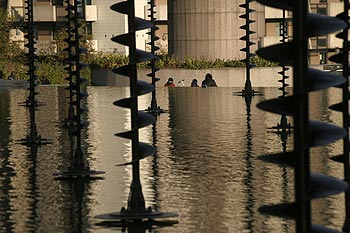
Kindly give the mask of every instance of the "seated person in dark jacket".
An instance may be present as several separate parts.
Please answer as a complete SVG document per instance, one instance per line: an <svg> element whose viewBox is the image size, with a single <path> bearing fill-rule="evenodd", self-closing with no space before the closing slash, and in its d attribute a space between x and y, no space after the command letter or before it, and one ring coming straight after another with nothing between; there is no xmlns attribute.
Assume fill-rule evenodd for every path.
<svg viewBox="0 0 350 233"><path fill-rule="evenodd" d="M209 73L207 73L204 80L202 82L202 87L217 87L217 85L214 79L213 79L211 74Z"/></svg>
<svg viewBox="0 0 350 233"><path fill-rule="evenodd" d="M197 79L193 79L191 83L191 87L199 87L198 84L198 80Z"/></svg>

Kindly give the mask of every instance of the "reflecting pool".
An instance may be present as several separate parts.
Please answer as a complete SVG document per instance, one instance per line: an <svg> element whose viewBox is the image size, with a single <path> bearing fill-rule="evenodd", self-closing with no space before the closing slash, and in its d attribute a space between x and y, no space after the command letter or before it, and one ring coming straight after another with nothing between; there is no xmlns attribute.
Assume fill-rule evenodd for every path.
<svg viewBox="0 0 350 233"><path fill-rule="evenodd" d="M146 205L160 211L179 213L178 224L167 227L155 227L152 232L208 233L245 232L295 232L293 221L260 214L258 208L263 205L291 201L294 197L293 170L262 162L257 157L261 155L282 152L284 145L287 150L292 148L293 139L291 135L284 137L268 129L280 123L280 116L258 110L255 105L262 100L276 97L281 93L275 88L260 88L263 95L253 97L250 106L243 98L232 94L240 90L236 88L157 88L157 104L168 112L158 116L157 124L140 130L140 141L155 145L158 150L156 155L141 161L141 179ZM113 106L114 101L128 96L128 88L106 87L88 87L89 96L85 106L90 110L85 116L90 125L84 132L84 150L91 168L106 172L102 180L84 181L64 181L54 180L53 173L68 168L71 156L68 131L58 123L67 117L68 103L65 87L41 86L38 100L45 104L38 109L36 117L38 133L53 142L35 149L17 144L16 140L27 137L29 124L29 110L17 105L26 99L26 91L22 89L0 89L0 220L0 232L122 232L121 228L100 226L99 221L93 216L118 211L127 204L132 167L118 167L114 165L130 161L130 141L114 136L115 133L122 132L130 128L129 110ZM313 222L340 230L344 220L344 195L312 201ZM313 93L310 97L310 114L312 119L319 119L341 125L342 114L327 109L329 105L339 102L341 98L340 89L331 89L326 92ZM342 150L342 141L324 147L312 148L311 165L313 171L341 178L343 173L342 165L331 161L328 157L340 154ZM139 109L145 109L149 106L151 95L139 97Z"/></svg>

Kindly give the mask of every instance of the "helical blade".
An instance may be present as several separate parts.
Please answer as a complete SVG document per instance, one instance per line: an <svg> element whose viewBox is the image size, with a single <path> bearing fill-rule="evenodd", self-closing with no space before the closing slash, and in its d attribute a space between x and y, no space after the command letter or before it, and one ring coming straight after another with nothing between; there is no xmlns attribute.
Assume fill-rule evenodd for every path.
<svg viewBox="0 0 350 233"><path fill-rule="evenodd" d="M339 102L341 103L334 104L329 107L329 109L333 110L334 111L342 112L346 109L346 105L348 105L348 102Z"/></svg>
<svg viewBox="0 0 350 233"><path fill-rule="evenodd" d="M122 14L128 14L129 11L127 1L123 1L112 5L110 8L112 10Z"/></svg>
<svg viewBox="0 0 350 233"><path fill-rule="evenodd" d="M288 97L272 99L261 102L257 104L257 107L263 110L277 114L292 115L295 111L296 102L296 98L293 96L286 96Z"/></svg>
<svg viewBox="0 0 350 233"><path fill-rule="evenodd" d="M143 95L150 93L154 90L154 86L149 83L139 80L137 82L137 92L138 96Z"/></svg>
<svg viewBox="0 0 350 233"><path fill-rule="evenodd" d="M309 122L310 130L310 146L312 147L326 145L336 141L345 137L346 135L346 131L344 128L334 125L318 121L311 121Z"/></svg>
<svg viewBox="0 0 350 233"><path fill-rule="evenodd" d="M137 96L143 95L146 94L151 93L154 89L153 85L150 84L146 82L139 80L137 82ZM131 108L131 104L133 99L131 96L130 98L126 98L115 101L113 104L120 107L127 108Z"/></svg>
<svg viewBox="0 0 350 233"><path fill-rule="evenodd" d="M138 158L129 162L121 164L115 165L118 166L124 166L131 165L147 157L152 156L156 153L156 148L152 146L145 143L139 142L138 153Z"/></svg>
<svg viewBox="0 0 350 233"><path fill-rule="evenodd" d="M292 11L293 9L294 1L292 0L255 0L258 2L264 5L269 6L275 8L286 10Z"/></svg>
<svg viewBox="0 0 350 233"><path fill-rule="evenodd" d="M138 17L135 17L135 26L136 28L134 29L139 30L141 30L148 29L153 27L153 24L146 20Z"/></svg>
<svg viewBox="0 0 350 233"><path fill-rule="evenodd" d="M132 132L134 131L125 131L127 132L123 132L114 134L114 135L122 138L129 139L131 140L132 138Z"/></svg>
<svg viewBox="0 0 350 233"><path fill-rule="evenodd" d="M115 105L119 107L127 108L131 108L132 100L132 98L125 98L118 100L112 103Z"/></svg>
<svg viewBox="0 0 350 233"><path fill-rule="evenodd" d="M152 114L142 112L138 112L138 116L137 120L136 127L130 131L119 133L115 134L115 136L123 137L124 138L131 139L131 135L132 135L131 131L135 131L141 128L145 127L154 123L155 123L156 119Z"/></svg>
<svg viewBox="0 0 350 233"><path fill-rule="evenodd" d="M335 162L338 162L343 164L345 161L345 155L343 154L339 155L330 157L331 160Z"/></svg>
<svg viewBox="0 0 350 233"><path fill-rule="evenodd" d="M130 77L131 73L131 72L134 68L134 65L130 65L132 64L128 65L127 65L115 68L112 69L112 72L118 74L125 76L126 76Z"/></svg>
<svg viewBox="0 0 350 233"><path fill-rule="evenodd" d="M159 40L160 38L161 37L151 35L150 38L154 40L155 41ZM149 43L151 42L146 42Z"/></svg>
<svg viewBox="0 0 350 233"><path fill-rule="evenodd" d="M329 196L338 194L348 189L348 184L344 181L326 175L315 173L311 173L310 176L310 197L311 199L324 198Z"/></svg>
<svg viewBox="0 0 350 233"><path fill-rule="evenodd" d="M333 87L341 85L345 83L346 79L342 76L334 75L328 72L323 71L314 69L308 69L307 73L308 83L307 81L307 86L309 91L314 91L326 89L330 87Z"/></svg>
<svg viewBox="0 0 350 233"><path fill-rule="evenodd" d="M309 21L307 24L306 30L308 37L313 37L320 36L335 32L345 28L347 24L343 21L337 18L318 14L309 14Z"/></svg>
<svg viewBox="0 0 350 233"><path fill-rule="evenodd" d="M154 123L155 123L156 119L152 114L142 112L138 112L137 129L145 127Z"/></svg>
<svg viewBox="0 0 350 233"><path fill-rule="evenodd" d="M156 67L154 68L155 72L157 72L161 69L160 68ZM149 77L152 77L153 75L154 74L150 73L146 75Z"/></svg>
<svg viewBox="0 0 350 233"><path fill-rule="evenodd" d="M322 226L313 224L311 227L311 231L313 231L310 233L341 233L340 231L332 229Z"/></svg>
<svg viewBox="0 0 350 233"><path fill-rule="evenodd" d="M338 14L335 16L335 17L343 21L347 21L347 17L345 13L346 12L342 12Z"/></svg>
<svg viewBox="0 0 350 233"><path fill-rule="evenodd" d="M130 41L131 37L134 33L125 33L127 34L123 34L115 36L111 38L112 41L123 45L125 46L129 46Z"/></svg>
<svg viewBox="0 0 350 233"><path fill-rule="evenodd" d="M136 57L137 63L139 63L149 61L156 58L152 53L141 50L136 49Z"/></svg>
<svg viewBox="0 0 350 233"><path fill-rule="evenodd" d="M262 48L257 51L256 52L257 55L268 60L281 63L288 65L293 65L293 59L294 43L290 42L287 42L283 44L278 44Z"/></svg>
<svg viewBox="0 0 350 233"><path fill-rule="evenodd" d="M346 37L346 32L344 31L342 31L336 34L336 36L337 38L342 39L344 40Z"/></svg>
<svg viewBox="0 0 350 233"><path fill-rule="evenodd" d="M341 51L340 53L333 55L328 58L329 61L337 63L342 63L343 61L344 55Z"/></svg>

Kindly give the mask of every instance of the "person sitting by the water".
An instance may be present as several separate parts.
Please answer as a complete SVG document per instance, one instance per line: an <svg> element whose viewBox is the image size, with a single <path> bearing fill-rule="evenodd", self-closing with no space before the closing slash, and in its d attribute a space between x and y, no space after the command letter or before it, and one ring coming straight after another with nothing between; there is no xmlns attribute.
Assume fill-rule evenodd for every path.
<svg viewBox="0 0 350 233"><path fill-rule="evenodd" d="M199 87L198 82L198 80L197 79L193 79L191 83L191 87Z"/></svg>
<svg viewBox="0 0 350 233"><path fill-rule="evenodd" d="M202 87L206 88L207 87L217 87L217 85L214 79L213 79L211 74L209 73L207 73L204 80L202 82Z"/></svg>
<svg viewBox="0 0 350 233"><path fill-rule="evenodd" d="M15 78L14 72L13 70L8 78L8 80L14 80Z"/></svg>
<svg viewBox="0 0 350 233"><path fill-rule="evenodd" d="M41 81L43 85L50 85L51 84L50 80L46 77L43 77Z"/></svg>
<svg viewBox="0 0 350 233"><path fill-rule="evenodd" d="M164 87L175 87L174 81L173 78L169 77L171 78L168 78L168 80L165 84Z"/></svg>

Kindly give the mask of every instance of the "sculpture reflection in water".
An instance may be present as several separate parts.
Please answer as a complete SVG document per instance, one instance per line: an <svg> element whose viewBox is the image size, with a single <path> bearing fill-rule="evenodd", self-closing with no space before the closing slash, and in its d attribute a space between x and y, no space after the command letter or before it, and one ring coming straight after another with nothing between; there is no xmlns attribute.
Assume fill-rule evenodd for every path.
<svg viewBox="0 0 350 233"><path fill-rule="evenodd" d="M82 90L84 84L87 83L87 79L82 77L80 73L82 69L87 67L87 65L81 62L81 54L86 53L86 49L83 49L80 44L81 36L79 33L82 16L79 12L79 8L82 4L79 0L74 0L73 6L68 0L66 1L67 7L66 6L68 22L67 20L67 32L68 37L65 41L67 42L68 46L66 50L68 54L66 61L68 65L67 69L69 73L67 78L69 82L68 91L69 89L69 104L68 117L65 121L67 126L68 126L71 144L71 166L66 170L54 173L54 175L57 179L86 178L101 179L97 175L103 174L105 172L90 169L88 162L82 148L83 136L83 129L86 128L87 124L83 119L83 114L87 112L87 109L82 106L83 102L87 97L87 93ZM75 76L74 83L72 77Z"/></svg>
<svg viewBox="0 0 350 233"><path fill-rule="evenodd" d="M311 121L309 118L309 92L317 91L341 85L345 82L344 78L336 76L317 70L308 68L308 38L324 35L343 29L346 25L338 19L331 17L308 13L309 5L308 0L298 1L257 0L260 2L271 7L292 11L293 13L293 41L286 43L274 45L261 49L257 53L263 58L293 66L293 96L269 100L259 103L259 108L277 114L284 114L293 116L294 144L294 150L288 153L271 155L270 162L280 164L294 168L295 182L295 195L294 202L284 203L265 206L259 209L263 213L286 218L294 219L296 224L296 230L298 233L315 232L330 232L334 230L312 223L312 211L311 200L316 199L323 198L343 192L348 189L348 184L340 180L321 174L311 172L310 163L310 147L324 146L343 138L346 134L345 129L332 125L317 121Z"/></svg>
<svg viewBox="0 0 350 233"><path fill-rule="evenodd" d="M28 96L25 102L19 105L28 107L30 115L30 131L26 138L19 140L18 139L18 143L25 145L31 146L33 144L41 145L51 143L48 139L42 138L40 134L38 134L36 124L36 109L39 105L36 96L39 92L36 92L36 88L38 80L37 81L37 76L35 73L36 69L35 62L37 57L35 53L36 49L35 46L36 42L35 41L33 15L33 0L25 0L26 8L26 25L27 33L24 37L28 40L24 47L28 47L28 52L26 53L28 69L28 80L29 85L28 89L29 91Z"/></svg>
<svg viewBox="0 0 350 233"><path fill-rule="evenodd" d="M239 38L243 41L245 42L245 47L239 50L245 53L245 59L242 61L245 63L246 73L245 71L246 76L245 85L244 89L242 91L238 92L238 94L244 96L249 95L253 96L259 93L253 89L252 86L250 77L251 73L251 68L255 67L256 65L251 63L251 59L256 55L253 53L251 53L251 46L256 44L257 43L251 41L251 35L256 33L257 32L251 30L250 24L254 23L257 21L251 19L250 16L251 12L252 13L256 11L250 7L252 2L256 1L254 0L245 0L245 4L240 4L239 7L244 8L245 14L239 16L239 18L241 18L245 20L245 24L239 27L245 31L245 36Z"/></svg>
<svg viewBox="0 0 350 233"><path fill-rule="evenodd" d="M157 103L156 90L156 84L160 79L156 77L156 72L160 70L157 66L156 68L156 62L158 59L155 55L151 60L149 64L151 68L151 73L150 73L146 75L152 78L151 82L154 88L152 92L151 106L149 107L148 107L147 111L151 113L156 114L164 113L164 110L160 108ZM156 41L158 41L160 37L156 36L156 31L160 29L158 27L154 25L155 19L156 21L155 14L155 9L156 5L155 4L155 0L149 0L148 3L150 8L148 9L149 11L150 23L154 24L153 25L150 29L150 31L146 33L151 36L150 37L150 42L146 43L151 46L151 52L154 56L156 53L160 48L156 45Z"/></svg>
<svg viewBox="0 0 350 233"><path fill-rule="evenodd" d="M151 224L159 224L153 219L176 217L178 214L159 212L154 210L150 207L146 208L140 178L140 161L146 157L154 155L156 151L154 147L139 141L139 129L155 123L156 119L153 115L138 110L138 97L149 93L154 90L154 86L145 82L139 81L137 75L137 63L149 61L156 57L151 53L136 49L136 31L153 28L153 24L143 19L135 17L135 4L134 0L130 0L117 3L111 6L112 10L123 14L127 14L128 18L128 33L117 36L112 38L113 41L129 47L129 64L119 68L113 69L113 72L129 77L130 83L130 97L115 101L113 104L119 107L130 109L131 115L131 130L126 132L117 133L116 136L131 140L131 161L126 163L121 164L118 166L132 166L132 178L129 195L127 208L123 207L120 212L98 215L96 218L108 221L100 223L109 225L111 220L113 224L120 224L123 226L127 226L128 230L133 230L134 227ZM143 219L153 220L144 222Z"/></svg>

